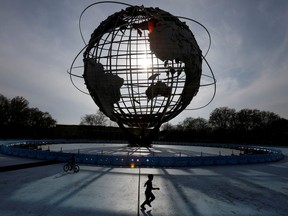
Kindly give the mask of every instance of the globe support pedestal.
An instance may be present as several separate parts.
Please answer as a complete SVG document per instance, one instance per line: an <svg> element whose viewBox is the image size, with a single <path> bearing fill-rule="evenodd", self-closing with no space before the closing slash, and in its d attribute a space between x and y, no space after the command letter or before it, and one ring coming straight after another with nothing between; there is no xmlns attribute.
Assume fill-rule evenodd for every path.
<svg viewBox="0 0 288 216"><path fill-rule="evenodd" d="M146 133L144 132L148 129L145 129L143 128L140 132L140 134L136 134L138 133L134 131L138 130L139 132L139 129L133 128L125 128L120 122L119 127L121 128L125 135L129 144L129 146L135 146L140 147L138 146L145 147L151 147L154 140L157 140L160 126L158 126L148 131L150 132Z"/></svg>

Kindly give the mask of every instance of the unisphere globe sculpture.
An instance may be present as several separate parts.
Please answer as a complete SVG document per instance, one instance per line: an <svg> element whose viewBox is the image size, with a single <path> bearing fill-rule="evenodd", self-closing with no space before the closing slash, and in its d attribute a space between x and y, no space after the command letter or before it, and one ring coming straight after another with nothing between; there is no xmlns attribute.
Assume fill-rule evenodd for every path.
<svg viewBox="0 0 288 216"><path fill-rule="evenodd" d="M192 33L187 25L176 17L161 9L141 6L130 6L125 9L111 15L94 30L83 54L84 62L84 78L86 86L95 103L104 114L119 125L127 135L129 143L143 146L150 145L162 123L169 121L185 109L199 90L202 67L202 53Z"/></svg>

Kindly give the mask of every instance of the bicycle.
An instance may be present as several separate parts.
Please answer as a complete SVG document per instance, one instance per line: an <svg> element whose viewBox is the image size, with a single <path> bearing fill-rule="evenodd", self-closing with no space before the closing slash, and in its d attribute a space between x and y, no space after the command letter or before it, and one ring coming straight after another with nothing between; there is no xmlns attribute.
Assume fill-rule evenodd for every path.
<svg viewBox="0 0 288 216"><path fill-rule="evenodd" d="M73 170L75 174L76 173L79 172L80 168L77 164L73 165L72 165L68 163L63 166L63 170L66 172L71 171Z"/></svg>

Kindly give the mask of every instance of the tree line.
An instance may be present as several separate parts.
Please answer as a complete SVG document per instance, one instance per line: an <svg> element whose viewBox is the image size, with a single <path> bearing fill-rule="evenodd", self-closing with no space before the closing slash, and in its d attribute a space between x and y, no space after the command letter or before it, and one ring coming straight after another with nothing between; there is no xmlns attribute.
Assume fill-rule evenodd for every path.
<svg viewBox="0 0 288 216"><path fill-rule="evenodd" d="M210 114L209 119L188 117L182 122L176 125L172 125L168 123L162 125L162 131L160 135L160 139L165 140L200 141L223 142L248 143L253 143L280 144L286 144L288 140L288 120L287 120L272 112L266 111L262 111L255 109L242 109L238 112L233 108L221 107L213 110Z"/></svg>
<svg viewBox="0 0 288 216"><path fill-rule="evenodd" d="M44 112L38 109L39 108L29 107L29 101L23 97L19 96L13 97L15 98L9 99L0 93L0 127L11 128L25 128L29 127L31 128L35 127L40 128L47 128L54 127L57 123L48 112Z"/></svg>
<svg viewBox="0 0 288 216"><path fill-rule="evenodd" d="M163 124L159 133L158 140L163 141L210 142L243 143L260 143L280 145L287 145L288 141L288 120L287 120L272 112L266 111L262 111L255 109L242 109L238 112L233 108L223 107L214 109L211 113L208 120L200 117L197 118L189 117L175 125L168 123ZM48 112L41 111L37 108L29 107L29 102L24 98L19 96L9 99L0 94L0 137L5 137L46 138L58 138L60 133L62 138L66 138L62 136L77 138L77 137L87 137L94 139L101 137L101 133L106 132L117 133L117 138L122 138L119 134L121 130L114 130L116 124L112 123L103 113L99 111L94 114L88 114L82 117L79 126L67 127L57 127L56 122ZM99 127L96 134L89 126ZM104 126L109 126L106 130Z"/></svg>
<svg viewBox="0 0 288 216"><path fill-rule="evenodd" d="M287 120L272 112L266 111L261 111L257 109L242 109L237 112L234 108L220 107L215 109L211 112L208 120L200 117L197 118L189 117L175 125L168 123L163 124L159 133L158 140L163 141L173 141L196 142L211 142L242 143L286 145L288 140L288 120ZM100 126L107 126L107 118L103 113L99 111L94 114L88 114L82 117L81 120L80 125Z"/></svg>

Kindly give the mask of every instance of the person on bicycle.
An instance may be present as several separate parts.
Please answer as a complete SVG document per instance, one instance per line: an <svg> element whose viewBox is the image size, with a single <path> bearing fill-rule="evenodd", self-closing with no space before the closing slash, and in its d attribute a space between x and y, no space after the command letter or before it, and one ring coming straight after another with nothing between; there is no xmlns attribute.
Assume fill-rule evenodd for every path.
<svg viewBox="0 0 288 216"><path fill-rule="evenodd" d="M72 154L70 158L69 158L67 162L68 162L69 165L73 168L75 166L76 162L75 158L75 154Z"/></svg>

